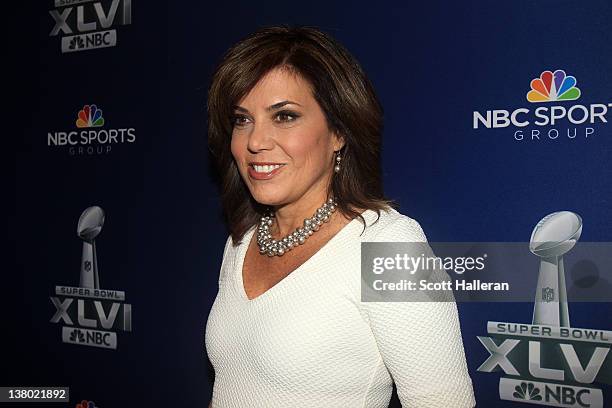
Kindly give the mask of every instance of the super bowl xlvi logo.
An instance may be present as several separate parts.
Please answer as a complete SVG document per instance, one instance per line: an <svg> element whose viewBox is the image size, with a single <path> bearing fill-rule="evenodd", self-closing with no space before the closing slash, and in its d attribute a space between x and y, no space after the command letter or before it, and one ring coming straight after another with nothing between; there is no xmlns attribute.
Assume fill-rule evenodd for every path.
<svg viewBox="0 0 612 408"><path fill-rule="evenodd" d="M131 143L136 142L136 131L133 127L113 128L105 128L105 121L102 110L95 104L85 105L78 112L76 116L75 125L76 129L70 130L56 131L48 132L47 137L47 142L48 146L67 147L69 155L85 155L106 154L111 152L113 145Z"/></svg>
<svg viewBox="0 0 612 408"><path fill-rule="evenodd" d="M533 79L530 84L530 89L526 94L526 100L531 103L544 104L533 109L522 107L511 110L503 109L487 110L483 112L473 111L473 129L488 128L486 129L512 128L514 139L518 141L529 140L536 141L541 140L578 139L586 139L595 134L596 128L594 124L606 124L609 108L612 108L612 103L575 104L568 106L567 102L578 100L581 95L581 91L577 86L577 79L560 68L554 71L545 70L538 77Z"/></svg>
<svg viewBox="0 0 612 408"><path fill-rule="evenodd" d="M490 355L477 370L483 372L502 371L505 376L500 379L499 388L500 399L528 403L561 407L603 407L603 394L601 389L592 387L593 382L612 384L612 359L608 356L612 343L612 331L571 327L568 307L563 256L573 248L582 233L582 219L576 214L566 210L547 215L535 227L532 233L529 248L531 252L540 258L540 265L531 324L488 321L487 326L488 336L477 336Z"/></svg>
<svg viewBox="0 0 612 408"><path fill-rule="evenodd" d="M113 0L111 3L91 0L55 0L55 9L49 10L49 14L53 17L54 25L48 36L55 37L61 35L61 52L64 53L117 46L117 31L111 27L130 25L132 20L131 7L131 0Z"/></svg>
<svg viewBox="0 0 612 408"><path fill-rule="evenodd" d="M132 332L132 306L125 302L125 292L116 290L100 289L96 246L95 239L101 231L105 218L103 210L99 207L94 206L86 209L79 218L77 231L79 238L83 239L80 278L80 283L78 287L63 286L56 286L55 291L56 296L51 296L50 299L56 310L50 321L55 324L62 323L62 342L111 349L117 349L117 331Z"/></svg>

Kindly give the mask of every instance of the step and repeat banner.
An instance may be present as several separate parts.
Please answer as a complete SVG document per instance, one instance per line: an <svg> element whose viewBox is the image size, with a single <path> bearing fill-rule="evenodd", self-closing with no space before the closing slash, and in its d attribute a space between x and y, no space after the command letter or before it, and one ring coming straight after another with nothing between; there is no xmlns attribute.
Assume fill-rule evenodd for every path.
<svg viewBox="0 0 612 408"><path fill-rule="evenodd" d="M66 406L70 407L189 406L207 407L215 377L204 347L204 327L217 291L218 275L227 234L206 139L206 94L213 70L227 48L261 26L281 24L317 26L339 40L358 60L374 86L384 109L383 164L385 194L399 203L401 212L419 221L430 242L512 243L520 266L502 269L529 295L499 302L485 296L457 296L465 351L478 407L517 407L532 404L561 407L612 407L612 266L608 243L612 238L612 5L609 1L399 2L356 3L352 2L145 2L137 0L44 0L29 8L36 45L31 50L34 94L29 96L28 117L16 157L16 272L5 272L10 302L4 323L5 354L0 384L15 405L23 387L47 387L34 406ZM552 256L564 260L549 271L540 263ZM549 302L558 308L556 320L543 317ZM584 243L597 255L579 256L578 247ZM529 246L538 240L555 243L549 249ZM588 287L600 290L597 298L581 295ZM394 395L391 406L401 406Z"/></svg>

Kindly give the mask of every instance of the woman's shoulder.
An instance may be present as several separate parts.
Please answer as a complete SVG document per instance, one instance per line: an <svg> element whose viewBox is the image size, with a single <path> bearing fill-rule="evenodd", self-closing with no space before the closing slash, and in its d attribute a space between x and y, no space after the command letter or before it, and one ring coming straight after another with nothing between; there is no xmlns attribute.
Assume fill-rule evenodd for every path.
<svg viewBox="0 0 612 408"><path fill-rule="evenodd" d="M259 224L254 224L249 227L243 232L241 237L235 238L231 233L227 236L223 253L223 258L234 255L238 248L245 245L248 245L250 241L250 238L254 233L258 225Z"/></svg>
<svg viewBox="0 0 612 408"><path fill-rule="evenodd" d="M226 239L226 240L223 253L223 259L225 259L228 255L231 252L235 249L237 245L234 245L233 241L232 236L230 233Z"/></svg>
<svg viewBox="0 0 612 408"><path fill-rule="evenodd" d="M375 210L366 210L363 214L368 226L366 229L367 233L363 235L364 241L385 242L426 242L427 238L419 222L415 219L407 215L403 214L391 207L387 207L384 209L380 210L380 217Z"/></svg>

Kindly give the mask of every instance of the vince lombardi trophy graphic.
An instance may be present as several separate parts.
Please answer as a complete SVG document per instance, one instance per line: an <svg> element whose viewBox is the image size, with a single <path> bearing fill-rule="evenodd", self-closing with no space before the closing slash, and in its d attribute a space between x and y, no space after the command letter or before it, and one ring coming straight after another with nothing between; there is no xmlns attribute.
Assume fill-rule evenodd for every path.
<svg viewBox="0 0 612 408"><path fill-rule="evenodd" d="M100 289L99 280L98 269L96 252L95 239L101 231L104 223L104 212L99 206L93 206L84 210L80 217L78 222L77 233L79 237L83 240L82 257L80 277L80 287L95 289Z"/></svg>
<svg viewBox="0 0 612 408"><path fill-rule="evenodd" d="M572 212L566 211L560 211L548 215L538 222L532 233L529 246L531 252L540 257L540 267L535 299L532 324L537 325L547 325L559 327L570 327L564 268L563 255L572 249L580 237L582 230L582 220L580 216Z"/></svg>

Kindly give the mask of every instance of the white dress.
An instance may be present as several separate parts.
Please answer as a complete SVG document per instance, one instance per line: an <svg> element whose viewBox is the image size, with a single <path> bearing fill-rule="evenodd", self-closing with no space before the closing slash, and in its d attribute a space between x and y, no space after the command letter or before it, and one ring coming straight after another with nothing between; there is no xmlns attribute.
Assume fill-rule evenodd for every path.
<svg viewBox="0 0 612 408"><path fill-rule="evenodd" d="M472 385L467 369L455 302L361 302L360 245L361 241L396 242L406 241L425 242L426 238L418 222L390 208L377 219L376 211L367 210L362 214L368 226L360 237L364 226L358 216L346 225L314 255L273 287L254 299L248 301L242 281L242 268L245 254L256 227L249 229L239 244L234 248L229 237L226 243L219 279L219 291L208 318L205 337L206 351L215 371L212 408L337 408L388 408L394 381L403 407L444 408L474 407L475 403Z"/></svg>

